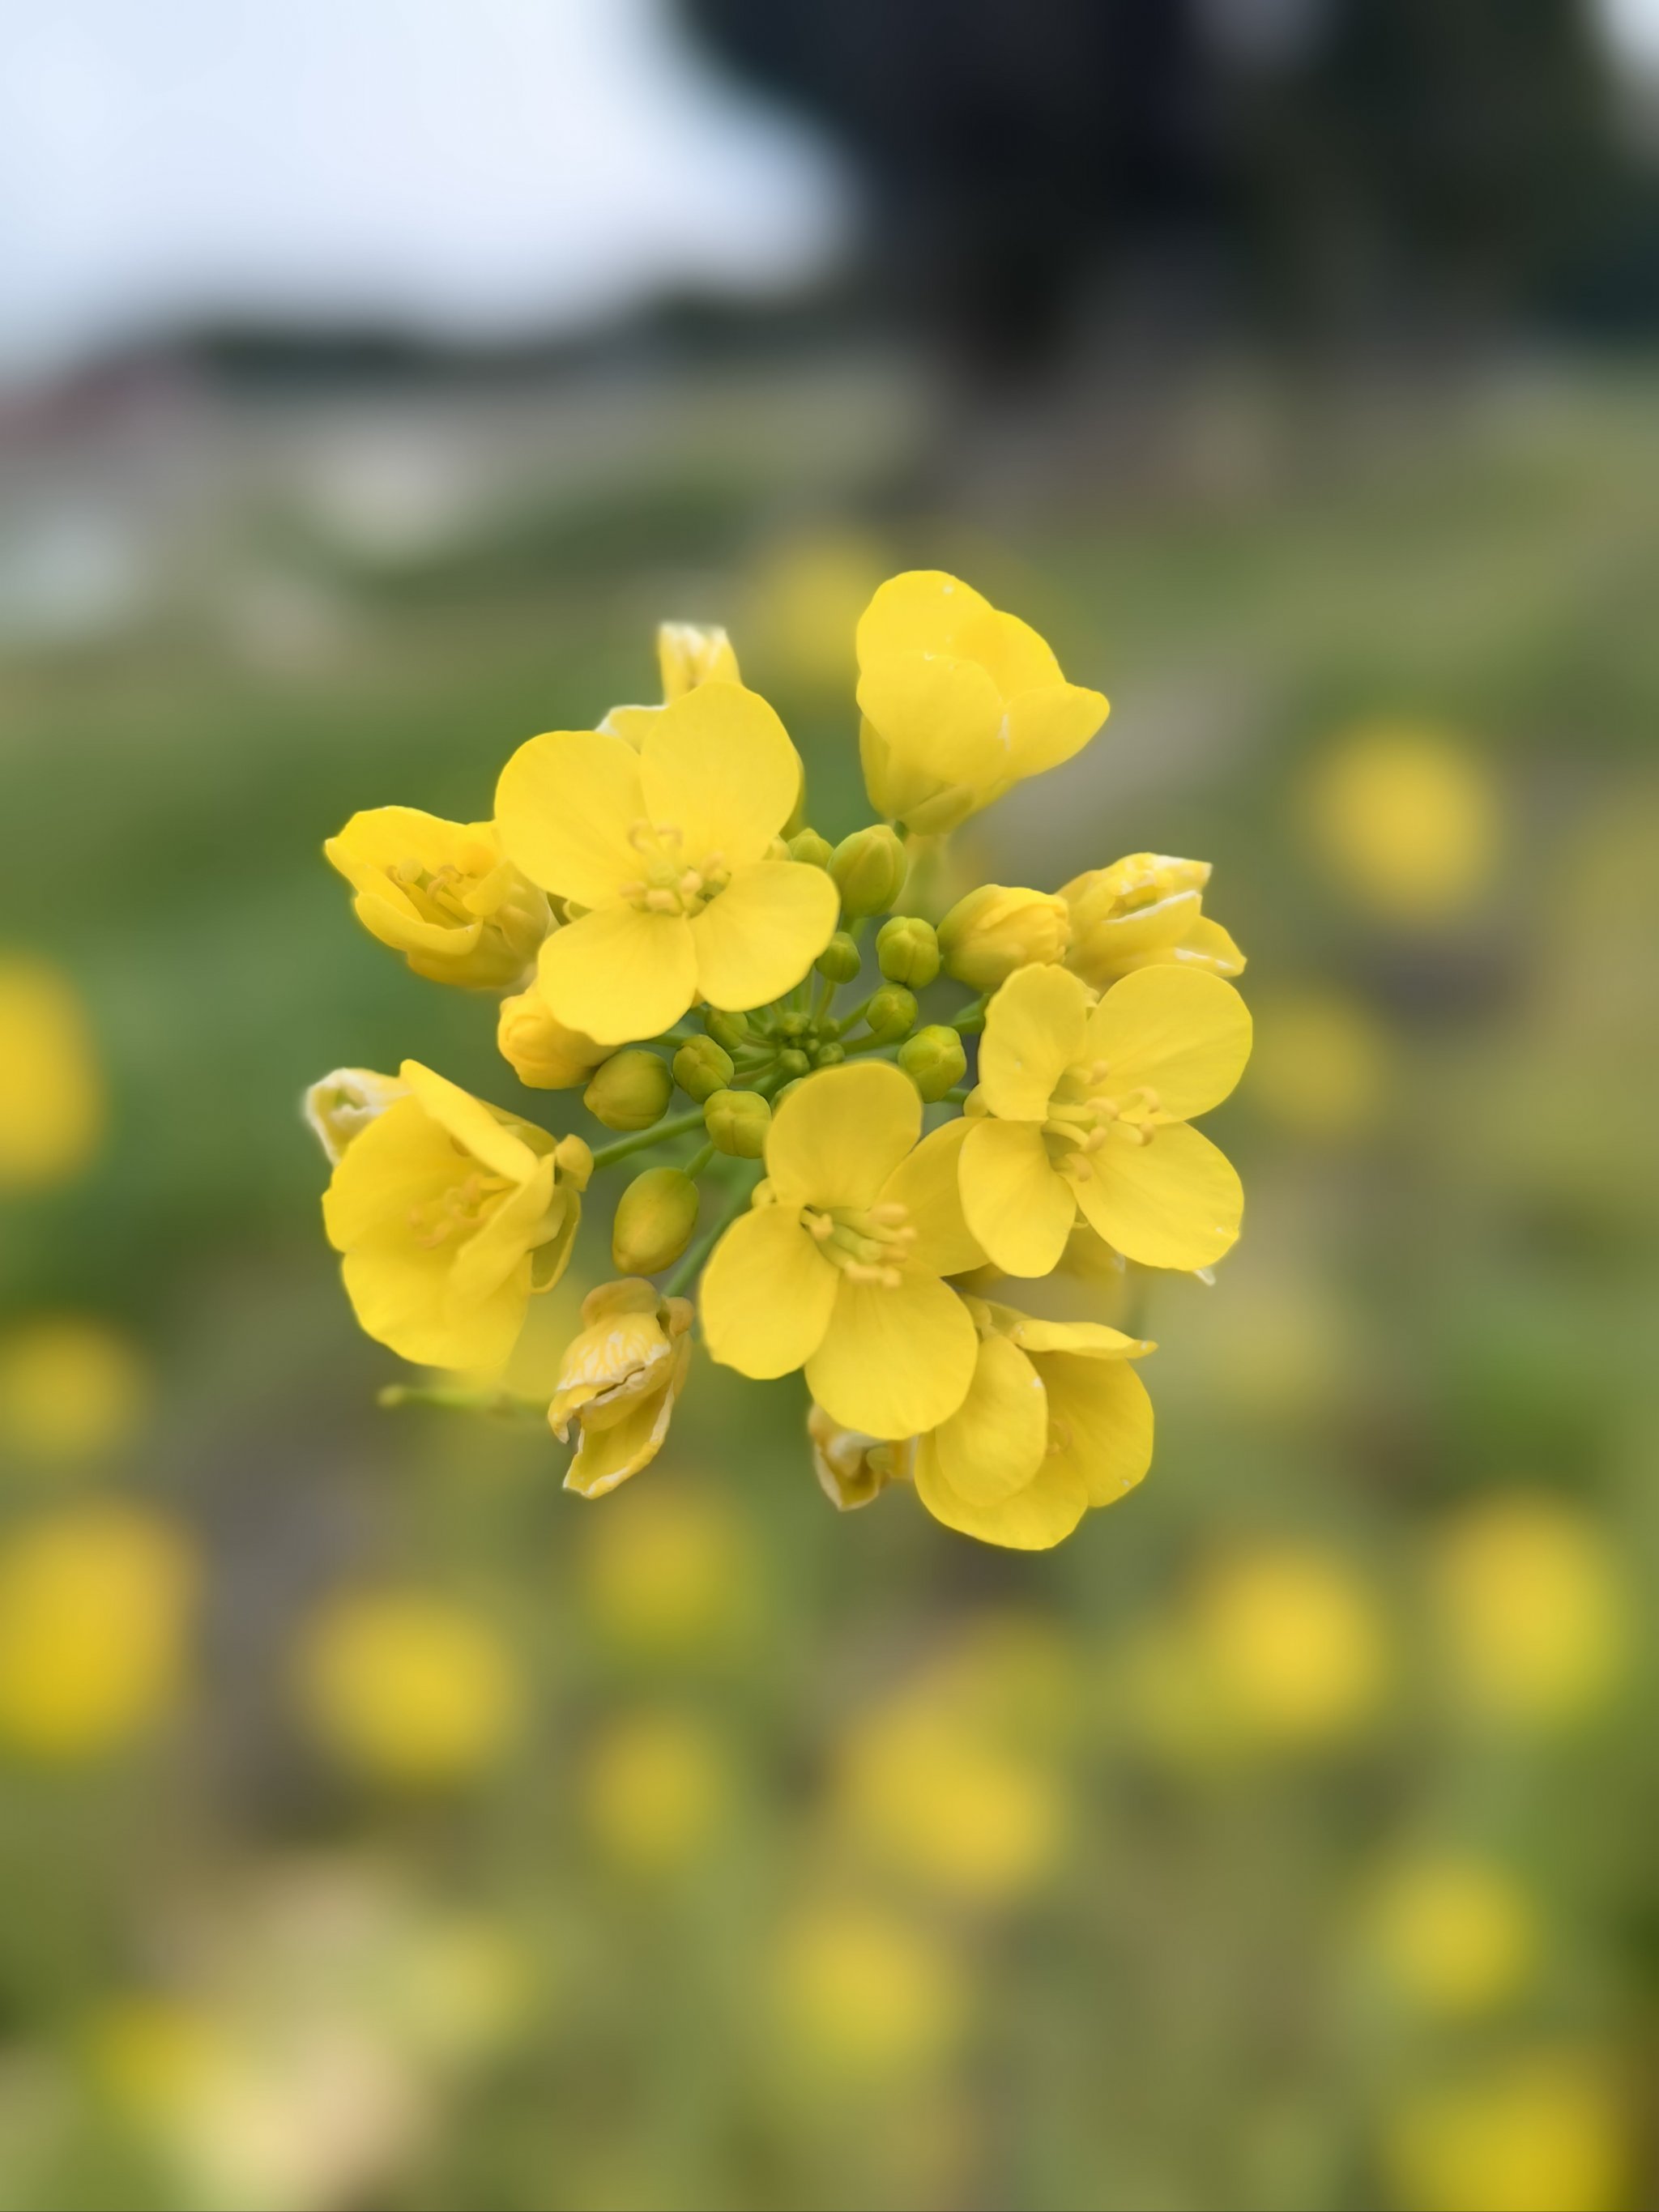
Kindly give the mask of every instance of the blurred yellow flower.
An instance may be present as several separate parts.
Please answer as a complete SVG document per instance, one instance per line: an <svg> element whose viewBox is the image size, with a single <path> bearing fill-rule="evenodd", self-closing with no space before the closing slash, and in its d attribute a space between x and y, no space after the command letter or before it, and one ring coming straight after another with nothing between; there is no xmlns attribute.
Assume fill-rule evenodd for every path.
<svg viewBox="0 0 1659 2212"><path fill-rule="evenodd" d="M750 1625L758 1591L757 1569L747 1525L725 1498L681 1481L677 1486L629 1486L615 1498L602 1516L592 1516L579 1555L586 1604L598 1626L612 1642L629 1649L666 1656L727 1650Z"/></svg>
<svg viewBox="0 0 1659 2212"><path fill-rule="evenodd" d="M1359 999L1317 986L1257 1004L1250 1096L1260 1107L1297 1137L1336 1140L1363 1133L1376 1124L1384 1107L1391 1071L1390 1038L1380 1020Z"/></svg>
<svg viewBox="0 0 1659 2212"><path fill-rule="evenodd" d="M1203 1670L1219 1711L1248 1737L1288 1747L1313 1746L1344 1739L1371 1723L1383 1700L1391 1669L1385 1626L1371 1592L1349 1564L1337 1553L1313 1545L1261 1542L1213 1560L1191 1594L1189 1623Z"/></svg>
<svg viewBox="0 0 1659 2212"><path fill-rule="evenodd" d="M497 1048L526 1087L550 1091L580 1087L613 1052L613 1046L599 1045L580 1031L570 1030L554 1017L536 982L525 991L502 1000L497 1024Z"/></svg>
<svg viewBox="0 0 1659 2212"><path fill-rule="evenodd" d="M0 1741L40 1758L70 1760L95 1756L147 1729L170 1708L180 1689L197 1578L196 1563L182 1532L158 1515L136 1506L99 1501L58 1512L22 1527L0 1544Z"/></svg>
<svg viewBox="0 0 1659 2212"><path fill-rule="evenodd" d="M881 547L867 535L848 528L819 528L764 547L755 568L748 617L768 660L791 684L842 690L855 674L852 641L858 618L880 580L884 563Z"/></svg>
<svg viewBox="0 0 1659 2212"><path fill-rule="evenodd" d="M1583 1510L1542 1496L1513 1492L1472 1506L1447 1522L1432 1543L1429 1570L1455 1696L1483 1717L1510 1723L1545 1727L1571 1723L1603 1705L1624 1675L1630 1644L1630 1595L1613 1548L1602 1530Z"/></svg>
<svg viewBox="0 0 1659 2212"><path fill-rule="evenodd" d="M75 1176L90 1162L103 1138L107 1111L104 1082L82 1002L67 977L46 961L21 954L0 954L0 1189L46 1186Z"/></svg>
<svg viewBox="0 0 1659 2212"><path fill-rule="evenodd" d="M39 1316L0 1338L0 1439L8 1457L53 1463L92 1460L118 1449L134 1436L149 1412L152 1381L143 1359L129 1338L109 1324L89 1316Z"/></svg>
<svg viewBox="0 0 1659 2212"><path fill-rule="evenodd" d="M1500 2006L1524 1985L1534 1970L1540 1944L1538 1914L1531 1895L1506 1868L1482 1856L1446 1853L1411 1857L1393 1868L1379 1884L1371 1906L1369 1930L1372 1948L1390 1984L1409 2002L1426 2014L1449 2017L1470 2015Z"/></svg>
<svg viewBox="0 0 1659 2212"><path fill-rule="evenodd" d="M815 2078L837 2081L910 2081L929 2071L948 2055L967 2021L968 1990L959 1963L950 1949L915 1921L870 1902L826 1900L805 1908L782 1934L778 1948L779 1994L786 2041L784 2056Z"/></svg>
<svg viewBox="0 0 1659 2212"><path fill-rule="evenodd" d="M604 1284L587 1294L581 1309L583 1327L567 1346L547 1415L553 1431L563 1443L574 1424L579 1430L578 1445L563 1486L589 1498L604 1496L653 1461L666 1437L672 1415L690 1370L694 1307L686 1298L664 1297L649 1280L635 1277Z"/></svg>
<svg viewBox="0 0 1659 2212"><path fill-rule="evenodd" d="M1063 885L1060 895L1068 912L1069 950L1064 951L1066 964L1095 988L1102 988L1136 968L1162 964L1188 965L1230 978L1243 971L1246 959L1225 930L1202 914L1202 892L1212 873L1210 864L1143 852L1130 855L1108 866L1081 874Z"/></svg>
<svg viewBox="0 0 1659 2212"><path fill-rule="evenodd" d="M586 1823L603 1854L611 1863L635 1873L661 1873L692 1863L708 1850L731 1803L732 1783L729 1758L720 1741L706 1723L682 1711L653 1711L627 1715L611 1723L590 1746L580 1786Z"/></svg>
<svg viewBox="0 0 1659 2212"><path fill-rule="evenodd" d="M317 1736L343 1761L380 1780L416 1784L442 1784L471 1775L495 1760L511 1740L521 1718L521 1686L511 1657L494 1627L477 1613L444 1598L406 1590L366 1590L342 1594L325 1603L306 1627L298 1652L298 1687L304 1711Z"/></svg>
<svg viewBox="0 0 1659 2212"><path fill-rule="evenodd" d="M1457 738L1430 726L1389 722L1364 726L1336 743L1314 763L1304 795L1307 828L1315 849L1338 884L1357 902L1389 921L1427 926L1465 912L1486 888L1496 866L1499 842L1499 799L1487 767Z"/></svg>
<svg viewBox="0 0 1659 2212"><path fill-rule="evenodd" d="M1401 2201L1413 2212L1612 2212L1630 2203L1631 2139L1615 2080L1606 2064L1587 2053L1554 2050L1521 2054L1462 2080L1437 2080L1401 2104L1388 2130L1386 2153Z"/></svg>
<svg viewBox="0 0 1659 2212"><path fill-rule="evenodd" d="M370 935L404 956L413 972L436 981L482 988L507 988L520 981L554 921L546 896L504 858L492 823L455 823L408 807L387 806L356 813L323 848L327 859L355 890L354 911Z"/></svg>

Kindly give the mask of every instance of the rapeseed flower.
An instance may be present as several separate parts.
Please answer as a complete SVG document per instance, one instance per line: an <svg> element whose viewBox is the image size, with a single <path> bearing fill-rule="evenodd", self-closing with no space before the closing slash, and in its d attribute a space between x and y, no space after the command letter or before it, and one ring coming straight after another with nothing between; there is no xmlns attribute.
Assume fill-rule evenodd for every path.
<svg viewBox="0 0 1659 2212"><path fill-rule="evenodd" d="M1119 981L1097 1004L1081 980L1057 965L1017 969L988 1006L979 1061L981 1115L973 1119L962 1148L962 1196L968 1224L993 1261L1012 1276L1045 1275L1059 1263L1079 1212L1107 1243L1130 1259L1154 1267L1194 1270L1217 1261L1237 1240L1243 1195L1231 1164L1188 1120L1217 1105L1234 1089L1249 1054L1251 1022L1239 994L1220 977L1170 966L1139 970Z"/></svg>
<svg viewBox="0 0 1659 2212"><path fill-rule="evenodd" d="M1388 922L1414 927L1442 924L1466 912L1481 895L1497 863L1502 833L1498 793L1488 768L1456 736L1431 725L1402 721L1373 723L1352 732L1316 763L1304 793L1304 823L1312 848L1347 896Z"/></svg>
<svg viewBox="0 0 1659 2212"><path fill-rule="evenodd" d="M108 1115L105 1081L82 1002L65 975L46 961L21 954L0 954L0 1189L45 1188L65 1181L88 1167L102 1139Z"/></svg>
<svg viewBox="0 0 1659 2212"><path fill-rule="evenodd" d="M1167 964L1190 966L1230 978L1242 972L1246 960L1225 929L1202 914L1202 894L1212 872L1208 863L1142 852L1077 876L1061 888L1060 896L1069 913L1070 940L1065 963L1097 989L1142 966Z"/></svg>
<svg viewBox="0 0 1659 2212"><path fill-rule="evenodd" d="M605 1495L654 1459L666 1437L674 1407L690 1371L693 1307L685 1298L662 1297L649 1281L635 1277L605 1284L588 1294L581 1308L582 1328L568 1346L549 1410L549 1423L562 1443L573 1425L579 1427L579 1445L565 1479L565 1486L589 1498Z"/></svg>
<svg viewBox="0 0 1659 2212"><path fill-rule="evenodd" d="M324 846L325 855L355 890L354 912L371 935L403 955L413 972L434 981L481 988L503 988L522 979L554 920L546 896L505 859L491 823L455 823L409 807L386 806L357 813Z"/></svg>
<svg viewBox="0 0 1659 2212"><path fill-rule="evenodd" d="M140 1427L149 1407L152 1386L149 1370L137 1346L122 1332L93 1316L35 1316L0 1339L0 1444L21 1460L59 1465L95 1459L125 1445Z"/></svg>
<svg viewBox="0 0 1659 2212"><path fill-rule="evenodd" d="M296 1660L300 1701L314 1734L344 1763L378 1779L415 1785L448 1783L482 1770L500 1754L518 1727L522 1700L520 1680L506 1650L490 1624L464 1606L420 1591L387 1589L343 1592L327 1602L306 1627Z"/></svg>

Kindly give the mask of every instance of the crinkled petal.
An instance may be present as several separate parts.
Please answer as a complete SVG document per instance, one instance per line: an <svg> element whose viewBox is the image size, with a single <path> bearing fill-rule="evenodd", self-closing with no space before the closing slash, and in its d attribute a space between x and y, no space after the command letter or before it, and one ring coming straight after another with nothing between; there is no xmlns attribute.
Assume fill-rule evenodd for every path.
<svg viewBox="0 0 1659 2212"><path fill-rule="evenodd" d="M834 881L823 869L789 860L757 860L736 870L730 883L690 923L696 954L698 989L717 1008L742 1012L768 1003L801 981L835 932L840 906ZM687 695L687 702L701 697L709 686Z"/></svg>
<svg viewBox="0 0 1659 2212"><path fill-rule="evenodd" d="M1160 1111L1183 1121L1209 1110L1227 1097L1237 1085L1250 1053L1253 1024L1239 992L1222 978L1198 969L1162 963L1136 969L1113 985L1088 1018L1085 1050L1110 1066L1103 1087L1120 1098L1133 1086L1152 1087Z"/></svg>
<svg viewBox="0 0 1659 2212"><path fill-rule="evenodd" d="M961 1405L973 1377L979 1341L962 1300L935 1277L907 1267L897 1286L850 1282L842 1274L824 1340L807 1363L806 1378L813 1396L836 1421L872 1436L894 1440L937 1426Z"/></svg>
<svg viewBox="0 0 1659 2212"><path fill-rule="evenodd" d="M1060 1352L1039 1356L1036 1365L1045 1386L1055 1443L1050 1462L1082 1480L1091 1507L1113 1504L1140 1481L1151 1463L1153 1443L1153 1412L1151 1400L1137 1372L1121 1361L1093 1359Z"/></svg>
<svg viewBox="0 0 1659 2212"><path fill-rule="evenodd" d="M696 867L717 853L732 870L760 859L790 814L799 783L799 757L777 714L761 696L733 682L714 681L698 685L667 704L644 732L640 749L641 775L649 817L653 823L671 823L682 832L687 866Z"/></svg>
<svg viewBox="0 0 1659 2212"><path fill-rule="evenodd" d="M1052 1272L1062 1255L1077 1211L1071 1185L1052 1167L1040 1131L1034 1124L988 1120L973 1121L962 1146L960 1182L964 1215L970 1231L995 1265L1012 1276L1035 1277Z"/></svg>
<svg viewBox="0 0 1659 2212"><path fill-rule="evenodd" d="M1087 1491L1077 1473L1046 1458L1030 1483L1008 1498L989 1505L974 1505L958 1496L942 1475L933 1438L923 1437L917 1449L914 1480L919 1498L935 1519L961 1533L994 1545L1024 1550L1049 1549L1073 1531L1088 1506Z"/></svg>
<svg viewBox="0 0 1659 2212"><path fill-rule="evenodd" d="M830 1324L840 1279L838 1271L824 1259L793 1208L778 1204L741 1216L721 1238L702 1278L700 1304L706 1342L713 1358L754 1379L778 1377L803 1365L817 1351Z"/></svg>
<svg viewBox="0 0 1659 2212"><path fill-rule="evenodd" d="M538 1155L496 1117L487 1104L422 1064L409 1059L401 1064L398 1075L422 1110L460 1146L494 1172L516 1182L524 1182L535 1170Z"/></svg>
<svg viewBox="0 0 1659 2212"><path fill-rule="evenodd" d="M668 1382L630 1405L623 1419L603 1429L582 1428L579 1446L565 1476L564 1487L591 1499L606 1494L652 1462L666 1438L674 1408L689 1374L691 1354L690 1337L683 1334L675 1344Z"/></svg>
<svg viewBox="0 0 1659 2212"><path fill-rule="evenodd" d="M864 1060L823 1070L805 1078L777 1109L768 1133L765 1154L768 1177L780 1204L793 1207L807 1203L820 1208L864 1208L872 1204L891 1173L915 1146L921 1127L922 1104L913 1084L892 1063Z"/></svg>
<svg viewBox="0 0 1659 2212"><path fill-rule="evenodd" d="M549 732L532 738L514 752L501 772L495 794L495 822L507 854L523 872L543 888L590 907L600 907L616 897L622 885L640 877L642 861L629 832L647 816L637 752L620 738L592 731Z"/></svg>
<svg viewBox="0 0 1659 2212"><path fill-rule="evenodd" d="M960 1184L960 1151L970 1125L957 1116L925 1137L899 1164L878 1191L880 1202L902 1204L909 1210L909 1224L917 1233L908 1255L913 1263L941 1276L963 1273L984 1265L986 1255L968 1227L962 1204Z"/></svg>
<svg viewBox="0 0 1659 2212"><path fill-rule="evenodd" d="M690 925L684 916L645 913L623 904L612 904L584 916L555 933L544 942L538 957L539 988L556 1019L601 1043L617 1044L655 1036L672 1024L692 1005L696 986L696 956Z"/></svg>
<svg viewBox="0 0 1659 2212"><path fill-rule="evenodd" d="M1018 968L1004 983L988 1005L979 1055L978 1082L988 1110L1005 1119L1041 1123L1062 1073L1080 1057L1091 1002L1086 985L1062 967L1045 964Z"/></svg>
<svg viewBox="0 0 1659 2212"><path fill-rule="evenodd" d="M867 664L860 679L856 699L862 713L886 740L894 756L927 771L944 783L975 786L990 781L1006 769L1002 699L989 673L977 663L942 654L912 652L894 654Z"/></svg>
<svg viewBox="0 0 1659 2212"><path fill-rule="evenodd" d="M1048 1415L1047 1398L1039 1374L1025 1354L1004 1336L992 1334L980 1343L973 1378L963 1405L931 1435L939 1468L955 1496L975 1506L994 1504L1030 1484L1048 1449Z"/></svg>
<svg viewBox="0 0 1659 2212"><path fill-rule="evenodd" d="M1055 684L1021 693L1006 702L1004 775L1016 779L1031 776L1060 765L1082 750L1099 731L1109 714L1109 702L1100 692L1076 685Z"/></svg>
<svg viewBox="0 0 1659 2212"><path fill-rule="evenodd" d="M856 626L856 652L860 668L888 655L911 651L954 651L957 639L995 611L975 589L944 571L905 571L883 583L875 592Z"/></svg>
<svg viewBox="0 0 1659 2212"><path fill-rule="evenodd" d="M1159 1127L1144 1147L1116 1137L1091 1156L1092 1176L1077 1185L1077 1204L1100 1236L1127 1257L1146 1265L1187 1270L1209 1266L1231 1248L1238 1235L1244 1199L1238 1176L1224 1154L1202 1134L1184 1123Z"/></svg>

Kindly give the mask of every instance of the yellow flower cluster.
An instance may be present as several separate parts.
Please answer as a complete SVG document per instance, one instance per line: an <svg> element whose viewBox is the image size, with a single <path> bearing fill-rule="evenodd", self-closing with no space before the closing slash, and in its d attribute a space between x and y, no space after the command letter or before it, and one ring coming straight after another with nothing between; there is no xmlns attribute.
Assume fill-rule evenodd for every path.
<svg viewBox="0 0 1659 2212"><path fill-rule="evenodd" d="M566 1486L589 1498L610 1492L658 1455L701 1341L713 1360L756 1380L805 1371L811 1462L830 1499L845 1510L905 1482L938 1522L990 1543L1046 1548L1139 1481L1152 1456L1152 1408L1133 1364L1155 1347L1099 1320L1042 1318L990 1295L1006 1279L1211 1267L1237 1237L1243 1195L1233 1168L1192 1123L1229 1095L1249 1054L1250 1019L1232 983L1243 956L1203 908L1206 865L1143 852L1079 876L1057 891L984 884L936 919L905 907L910 859L1017 783L1077 755L1107 716L1102 695L1066 681L1045 641L952 576L912 571L880 586L856 627L861 764L878 820L834 843L806 823L803 763L774 708L745 685L726 634L676 623L659 632L663 702L611 708L597 727L532 736L501 769L490 821L459 825L398 806L356 814L326 847L368 930L428 978L499 994L498 1048L527 1089L574 1091L613 1141L553 1134L408 1060L395 1075L343 1068L311 1087L305 1109L334 1168L323 1212L361 1326L405 1359L466 1376L396 1394L510 1410L499 1381L534 1297L565 1273L594 1174L652 1152L616 1200L610 1242L618 1279L590 1290L543 1417L574 1449Z"/></svg>

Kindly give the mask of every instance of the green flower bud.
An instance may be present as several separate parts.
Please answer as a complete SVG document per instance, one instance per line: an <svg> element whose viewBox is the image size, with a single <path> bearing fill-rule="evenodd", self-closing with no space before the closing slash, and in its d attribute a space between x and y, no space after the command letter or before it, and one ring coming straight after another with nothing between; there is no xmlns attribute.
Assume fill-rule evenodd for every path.
<svg viewBox="0 0 1659 2212"><path fill-rule="evenodd" d="M881 973L887 980L917 989L924 988L937 977L941 963L938 937L932 925L917 916L894 916L883 925L876 941L878 960Z"/></svg>
<svg viewBox="0 0 1659 2212"><path fill-rule="evenodd" d="M836 984L848 982L859 975L862 963L859 947L849 933L837 931L814 963L819 974Z"/></svg>
<svg viewBox="0 0 1659 2212"><path fill-rule="evenodd" d="M729 1012L707 1006L702 1017L704 1029L708 1036L727 1052L733 1052L749 1038L750 1025L747 1015L739 1012Z"/></svg>
<svg viewBox="0 0 1659 2212"><path fill-rule="evenodd" d="M907 1035L915 1024L918 1010L915 997L907 988L890 983L878 991L870 1000L866 1017L872 1036L884 1042L892 1042Z"/></svg>
<svg viewBox="0 0 1659 2212"><path fill-rule="evenodd" d="M828 840L811 829L806 827L787 840L789 855L793 860L823 868L829 868L834 850Z"/></svg>
<svg viewBox="0 0 1659 2212"><path fill-rule="evenodd" d="M631 1048L615 1054L597 1070L584 1091L584 1105L606 1127L617 1131L635 1132L647 1128L663 1115L672 1095L674 1082L666 1064L656 1054L641 1048Z"/></svg>
<svg viewBox="0 0 1659 2212"><path fill-rule="evenodd" d="M846 1058L845 1048L837 1042L830 1041L817 1046L812 1055L815 1066L824 1067L838 1064Z"/></svg>
<svg viewBox="0 0 1659 2212"><path fill-rule="evenodd" d="M725 1089L715 1091L705 1104L705 1124L708 1138L721 1152L739 1158L759 1158L763 1154L772 1112L766 1100L752 1091Z"/></svg>
<svg viewBox="0 0 1659 2212"><path fill-rule="evenodd" d="M797 1046L781 1051L778 1056L777 1065L785 1074L792 1078L801 1076L809 1072L812 1063L807 1053Z"/></svg>
<svg viewBox="0 0 1659 2212"><path fill-rule="evenodd" d="M915 1083L923 1099L931 1102L941 1099L961 1082L966 1072L966 1055L962 1039L953 1029L944 1025L929 1025L909 1037L898 1048L897 1063Z"/></svg>
<svg viewBox="0 0 1659 2212"><path fill-rule="evenodd" d="M672 1064L674 1080L696 1103L702 1103L717 1091L730 1085L735 1070L731 1054L710 1036L690 1039L677 1050ZM634 1271L650 1273L649 1268Z"/></svg>
<svg viewBox="0 0 1659 2212"><path fill-rule="evenodd" d="M696 1182L680 1169L665 1166L647 1170L631 1181L618 1200L612 1227L611 1249L614 1265L624 1275L651 1275L669 1266L684 1251L696 1226L700 1199Z"/></svg>
<svg viewBox="0 0 1659 2212"><path fill-rule="evenodd" d="M980 887L957 902L939 926L939 939L946 972L981 993L996 988L1021 965L1058 963L1066 952L1070 924L1066 902L1059 896L1023 888L991 884Z"/></svg>
<svg viewBox="0 0 1659 2212"><path fill-rule="evenodd" d="M777 1033L788 1039L796 1040L805 1035L810 1024L810 1018L801 1012L790 1012L781 1016L776 1025Z"/></svg>
<svg viewBox="0 0 1659 2212"><path fill-rule="evenodd" d="M836 848L829 868L841 892L843 915L853 918L886 912L902 892L908 870L904 847L894 830L887 824L876 824L850 835Z"/></svg>

